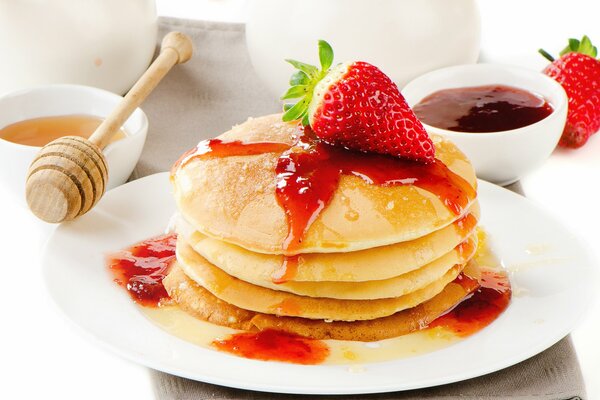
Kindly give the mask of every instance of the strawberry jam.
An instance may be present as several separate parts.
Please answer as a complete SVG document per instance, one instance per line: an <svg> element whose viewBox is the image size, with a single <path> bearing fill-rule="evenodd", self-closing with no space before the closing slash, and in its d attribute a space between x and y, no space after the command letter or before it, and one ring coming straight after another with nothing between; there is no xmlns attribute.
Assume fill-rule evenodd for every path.
<svg viewBox="0 0 600 400"><path fill-rule="evenodd" d="M217 139L202 142L199 146L175 165L184 163L194 157L220 157L257 154L269 152L281 152L275 169L276 195L279 203L285 211L288 223L288 234L281 248L287 253L295 253L300 248L305 234L312 224L327 206L337 189L342 175L352 175L358 177L371 184L384 186L413 185L435 194L452 213L460 216L469 204L469 199L475 197L474 189L462 178L454 173L439 160L426 164L385 155L353 151L340 147L330 145L318 139L309 128L305 128L292 147L284 144L267 142L261 143L223 142ZM297 260L286 256L281 268L274 272L273 278L274 282L281 283L293 278Z"/></svg>
<svg viewBox="0 0 600 400"><path fill-rule="evenodd" d="M190 159L201 156L212 157L219 157L242 156L255 155L273 152L282 152L290 148L290 145L283 143L272 142L244 143L240 141L223 142L221 139L213 139L200 142L198 146L187 151L175 162L171 170L171 174L175 173L176 169L181 167L187 163Z"/></svg>
<svg viewBox="0 0 600 400"><path fill-rule="evenodd" d="M414 108L414 112L423 123L439 128L453 131L475 133L498 132L520 128L537 122L545 118L552 113L553 108L545 99L533 93L518 88L501 85L456 88L442 90L434 93L421 100Z"/></svg>
<svg viewBox="0 0 600 400"><path fill-rule="evenodd" d="M326 359L330 352L329 348L323 341L307 338L294 334L276 330L268 329L267 330L256 332L246 332L234 334L223 340L215 340L213 344L217 349L247 358L268 361L278 361L302 364L317 364L321 363Z"/></svg>
<svg viewBox="0 0 600 400"><path fill-rule="evenodd" d="M144 306L156 307L169 297L162 283L163 278L168 274L171 263L175 258L176 234L168 234L149 239L134 245L111 256L108 262L109 268L114 276L114 281L121 286L125 287L134 301Z"/></svg>
<svg viewBox="0 0 600 400"><path fill-rule="evenodd" d="M281 265L277 270L275 270L271 276L273 283L284 283L294 278L297 272L298 268L298 261L299 255L292 256L285 256Z"/></svg>
<svg viewBox="0 0 600 400"><path fill-rule="evenodd" d="M461 236L461 237L465 237L469 233L473 231L478 222L476 217L473 214L469 213L456 220L453 224L457 231Z"/></svg>
<svg viewBox="0 0 600 400"><path fill-rule="evenodd" d="M438 318L429 325L429 327L444 327L452 331L459 336L464 337L469 336L479 331L487 326L495 320L507 308L511 298L511 290L510 283L506 274L499 272L484 269L478 283L481 286L467 298L447 313ZM475 280L463 274L453 282L460 284L468 290L471 288Z"/></svg>

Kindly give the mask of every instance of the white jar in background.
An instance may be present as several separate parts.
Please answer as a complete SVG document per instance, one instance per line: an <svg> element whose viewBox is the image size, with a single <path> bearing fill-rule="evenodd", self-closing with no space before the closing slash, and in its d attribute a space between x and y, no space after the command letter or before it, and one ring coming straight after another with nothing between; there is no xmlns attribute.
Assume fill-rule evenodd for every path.
<svg viewBox="0 0 600 400"><path fill-rule="evenodd" d="M414 78L426 72L447 66L477 62L479 53L480 31L480 18L476 0L249 0L246 32L248 50L255 69L275 95L281 95L287 87L293 68L282 60L289 58L318 64L317 40L322 38L331 44L335 53L335 62L357 60L366 61L378 66L401 87Z"/></svg>
<svg viewBox="0 0 600 400"><path fill-rule="evenodd" d="M157 33L157 18L154 0L0 0L0 94L19 89L54 83L71 83L93 86L121 94L127 91L147 67L154 53Z"/></svg>

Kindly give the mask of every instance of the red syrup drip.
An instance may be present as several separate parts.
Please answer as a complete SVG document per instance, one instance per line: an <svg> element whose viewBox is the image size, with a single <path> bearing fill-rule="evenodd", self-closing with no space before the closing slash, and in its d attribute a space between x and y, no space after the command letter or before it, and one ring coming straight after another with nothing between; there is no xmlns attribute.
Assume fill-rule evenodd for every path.
<svg viewBox="0 0 600 400"><path fill-rule="evenodd" d="M277 179L276 191L278 200L286 212L289 229L288 234L283 244L283 248L287 253L296 251L300 246L307 230L330 201L336 190L342 175L351 175L356 176L371 184L386 186L391 186L412 184L433 193L456 215L461 214L468 205L469 199L475 195L474 190L464 179L450 171L439 159L429 164L424 164L383 155L358 152L331 145L317 139L308 128L298 139L297 145L286 152L279 158L276 169ZM276 271L272 278L275 283L281 283L293 277L293 273L286 271L285 266L293 265L297 267L297 260L290 262L290 257L286 257L281 268Z"/></svg>
<svg viewBox="0 0 600 400"><path fill-rule="evenodd" d="M279 268L272 273L271 278L273 283L279 284L287 282L295 277L298 269L298 263L299 255L295 255L293 256L284 256L283 261Z"/></svg>
<svg viewBox="0 0 600 400"><path fill-rule="evenodd" d="M163 285L162 281L169 271L172 262L175 258L176 234L168 234L149 239L134 245L111 256L108 261L108 266L114 276L114 281L121 286L126 288L133 300L143 306L156 307L169 297Z"/></svg>
<svg viewBox="0 0 600 400"><path fill-rule="evenodd" d="M462 274L453 282L460 284L467 290L471 289L474 282L478 283L479 288L450 311L433 321L428 327L443 327L452 331L457 335L463 337L469 336L483 329L495 320L501 314L506 310L510 301L512 294L510 283L506 274L487 270L483 270L482 275L478 282L474 279Z"/></svg>
<svg viewBox="0 0 600 400"><path fill-rule="evenodd" d="M455 248L460 256L463 260L466 256L470 256L475 252L476 246L476 245L473 241L469 239L465 239L465 240L458 244Z"/></svg>
<svg viewBox="0 0 600 400"><path fill-rule="evenodd" d="M246 332L234 334L223 340L217 340L213 341L213 346L222 351L225 351L246 358L269 361L278 361L309 365L320 364L326 359L330 352L329 347L322 341L308 338L294 334L271 329L257 332Z"/></svg>
<svg viewBox="0 0 600 400"><path fill-rule="evenodd" d="M282 152L276 164L276 196L286 215L288 223L288 233L281 248L288 254L296 252L301 246L305 233L323 210L327 207L337 188L342 175L351 175L356 176L371 184L384 186L413 185L434 193L454 215L461 215L469 203L469 199L475 197L475 192L468 182L448 169L441 161L436 160L428 165L385 155L353 151L340 147L330 145L318 139L308 127L300 134L294 146L279 143L267 142L258 143L226 142L216 139L202 142L196 149L183 156L174 166L174 171L194 157L223 157L241 155L252 155L270 152ZM293 279L298 259L287 256L284 260L281 267L273 273L273 282L280 283Z"/></svg>
<svg viewBox="0 0 600 400"><path fill-rule="evenodd" d="M468 234L473 231L478 222L477 218L472 214L468 213L454 222L454 226L455 226L457 231L461 237L465 237Z"/></svg>
<svg viewBox="0 0 600 400"><path fill-rule="evenodd" d="M222 157L241 156L256 155L274 152L282 152L287 150L291 147L289 144L273 142L244 143L240 141L236 141L224 142L219 139L212 139L200 142L197 146L184 153L173 165L171 169L171 175L174 175L177 170L182 167L194 158L203 157L213 157L217 158Z"/></svg>

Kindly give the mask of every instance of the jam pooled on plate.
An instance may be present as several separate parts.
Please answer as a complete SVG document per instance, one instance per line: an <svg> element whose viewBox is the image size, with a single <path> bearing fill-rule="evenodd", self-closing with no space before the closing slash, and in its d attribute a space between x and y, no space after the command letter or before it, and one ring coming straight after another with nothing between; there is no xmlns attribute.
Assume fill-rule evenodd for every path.
<svg viewBox="0 0 600 400"><path fill-rule="evenodd" d="M144 306L157 307L170 297L161 282L169 272L171 264L175 259L176 234L168 234L145 240L141 242L110 256L108 262L108 266L114 276L114 281L121 286L125 287L134 301Z"/></svg>
<svg viewBox="0 0 600 400"><path fill-rule="evenodd" d="M223 340L215 340L213 344L217 349L247 358L268 361L278 361L302 364L317 364L322 363L326 359L330 352L329 347L322 341L308 338L294 334L272 329L268 329L258 332L246 332L234 334Z"/></svg>
<svg viewBox="0 0 600 400"><path fill-rule="evenodd" d="M483 268L481 277L478 279L480 287L450 311L433 321L429 326L431 328L439 326L446 328L450 330L457 335L464 337L469 336L479 331L487 326L499 317L506 309L509 305L512 293L510 283L507 275L502 271L496 271ZM472 285L473 278L467 277L469 276L462 274L453 282L463 285Z"/></svg>

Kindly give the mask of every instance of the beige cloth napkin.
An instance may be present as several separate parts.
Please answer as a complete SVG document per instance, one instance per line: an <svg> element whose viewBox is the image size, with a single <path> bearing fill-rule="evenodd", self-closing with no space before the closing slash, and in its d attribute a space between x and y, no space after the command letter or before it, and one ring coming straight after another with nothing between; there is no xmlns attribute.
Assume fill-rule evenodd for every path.
<svg viewBox="0 0 600 400"><path fill-rule="evenodd" d="M149 136L139 164L133 178L167 170L183 151L196 145L199 140L217 135L249 117L280 111L279 102L264 89L254 72L246 51L243 25L236 24L166 19L161 19L161 36L169 30L180 30L191 36L195 44L195 57L185 65L177 66L158 87L143 106L150 120ZM585 390L576 355L571 340L567 337L546 351L522 363L492 374L458 383L422 390L374 395L350 396L301 396L261 393L228 388L197 382L156 371L151 372L156 397L161 400L235 400L312 398L317 399L486 399L580 399L585 397ZM520 186L516 185L511 188L520 192Z"/></svg>

